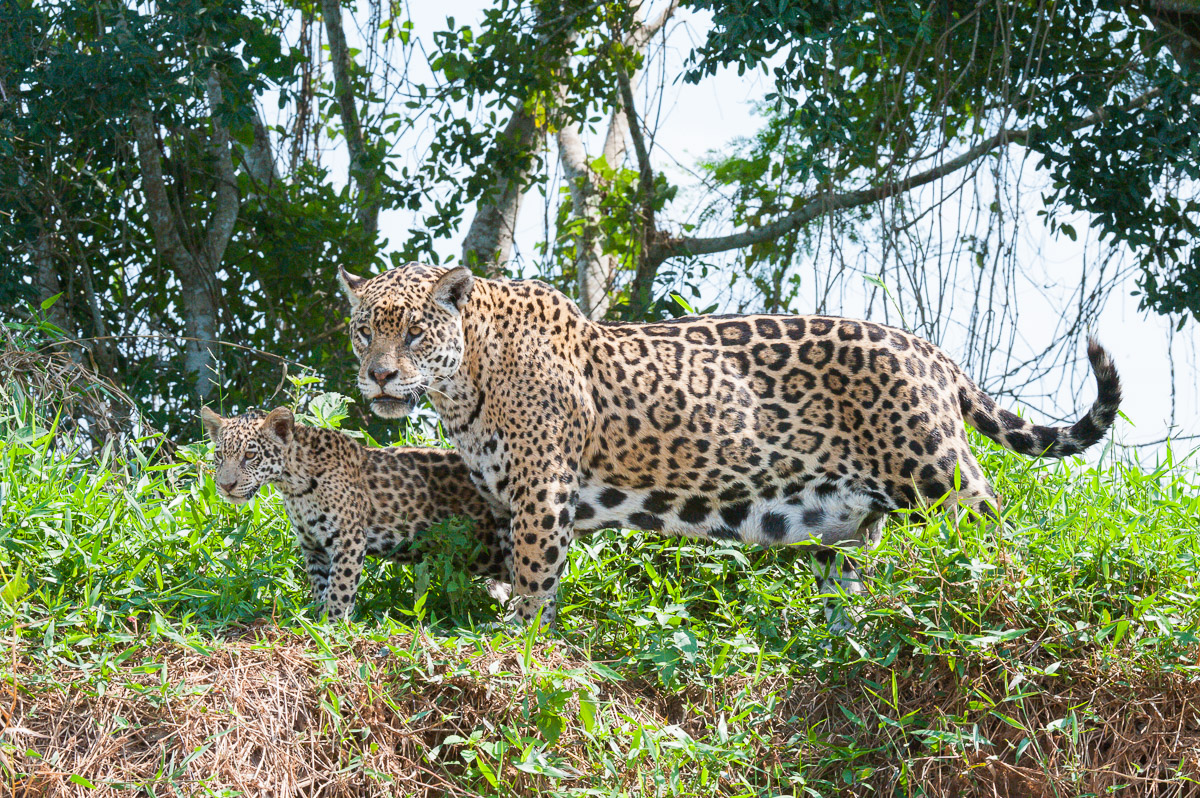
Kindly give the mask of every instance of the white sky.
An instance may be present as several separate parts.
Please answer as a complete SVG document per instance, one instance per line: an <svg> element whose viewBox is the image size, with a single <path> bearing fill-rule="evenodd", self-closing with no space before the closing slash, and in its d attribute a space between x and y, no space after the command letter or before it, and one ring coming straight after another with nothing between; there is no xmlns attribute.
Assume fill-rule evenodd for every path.
<svg viewBox="0 0 1200 798"><path fill-rule="evenodd" d="M761 120L752 114L751 104L769 90L770 78L757 72L740 77L729 68L695 86L681 81L681 65L692 43L700 40L706 28L706 18L681 10L664 46L652 55L646 85L654 85L660 77L666 88L656 104L640 109L656 133L651 154L655 168L666 172L685 198L699 185L691 171L698 159L712 151L722 151L735 137L749 137L758 130ZM1122 409L1130 421L1118 420L1114 435L1116 441L1131 444L1161 439L1171 432L1172 381L1169 348L1172 324L1162 316L1138 312L1132 280L1112 297L1095 332L1114 355L1124 383L1125 399ZM1021 332L1029 353L1050 344L1056 324L1053 298L1065 295L1078 281L1081 265L1099 257L1100 248L1089 237L1085 218L1074 224L1080 241L1050 236L1031 211L1021 238L1021 263L1028 263L1028 285L1020 292ZM1194 322L1174 336L1175 435L1200 434L1197 341ZM474 0L443 0L437 3L411 2L409 7L415 35L429 52L433 50L432 32L445 28L446 17L453 16L458 26L479 24L485 4ZM531 255L544 234L544 197L536 189L527 196L518 225L517 251ZM1081 414L1095 397L1093 382L1074 380L1085 387L1075 396L1065 387L1047 401L1040 399L1027 404L1031 420L1043 420L1039 411L1076 407ZM380 217L381 234L392 242L403 242L410 227L419 225L419 215L394 210ZM1040 206L1040 174L1021 174L1031 206ZM456 237L436 244L443 257L458 254L465 225ZM328 153L338 181L345 181L345 155L338 150ZM687 210L683 201L667 211L665 218L680 222ZM855 297L849 297L842 312L855 316ZM951 356L961 356L952 339L943 342ZM1180 444L1177 451L1190 451L1200 440ZM423 66L413 63L413 76L421 81ZM985 383L990 375L974 374L977 382ZM553 164L556 153L551 148L546 159ZM420 142L412 142L413 152L423 149ZM1158 446L1143 454L1159 455Z"/></svg>

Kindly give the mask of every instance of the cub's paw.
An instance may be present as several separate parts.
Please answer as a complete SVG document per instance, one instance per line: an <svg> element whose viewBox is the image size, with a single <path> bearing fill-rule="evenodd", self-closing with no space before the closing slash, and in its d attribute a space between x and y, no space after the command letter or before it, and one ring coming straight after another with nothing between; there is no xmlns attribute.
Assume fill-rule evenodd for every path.
<svg viewBox="0 0 1200 798"><path fill-rule="evenodd" d="M489 595L502 607L506 607L512 594L512 584L489 578L485 580L485 587Z"/></svg>

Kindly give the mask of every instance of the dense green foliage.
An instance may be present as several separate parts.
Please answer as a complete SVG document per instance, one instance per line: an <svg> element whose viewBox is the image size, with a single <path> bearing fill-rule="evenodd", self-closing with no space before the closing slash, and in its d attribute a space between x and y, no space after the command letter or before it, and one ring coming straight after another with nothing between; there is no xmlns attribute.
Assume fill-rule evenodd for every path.
<svg viewBox="0 0 1200 798"><path fill-rule="evenodd" d="M876 186L927 170L993 140L986 153L1016 141L1051 178L1040 200L1051 230L1075 239L1076 230L1058 220L1082 210L1103 239L1126 246L1137 257L1144 306L1163 313L1200 313L1200 250L1192 245L1200 231L1200 118L1193 111L1200 80L1187 57L1186 31L1195 32L1194 13L1179 15L1179 4L1139 4L1101 0L1055 4L962 2L702 2L694 4L713 11L715 27L694 53L689 80L700 80L722 66L736 66L739 72L770 67L777 89L765 129L751 146L718 164L714 176L737 194L736 219L757 223L793 209L796 197ZM772 241L750 259L788 259L790 251Z"/></svg>
<svg viewBox="0 0 1200 798"><path fill-rule="evenodd" d="M195 400L194 380L185 370L189 299L202 295L215 309L215 378L226 396L208 396L215 404L230 398L243 407L264 399L262 386L279 384L284 364L294 373L308 367L339 378L351 372L349 351L330 336L344 318L334 282L338 263L365 271L375 255L375 241L365 242L354 221L352 199L334 185L327 165L299 159L287 180L268 185L248 166L256 133L256 105L268 89L287 102L301 91L299 50L285 43L284 30L293 12L287 4L192 0L163 7L55 0L47 3L7 3L0 7L0 279L0 295L9 318L23 315L23 304L61 293L48 315L68 339L82 338L88 361L132 395L144 399L148 417L159 428L176 432L181 411ZM184 250L199 254L220 210L222 174L213 146L220 128L230 137L236 174L236 221L220 268L183 270L157 229L134 133L134 112L150 113L158 127L164 186ZM207 88L210 74L220 83L219 103ZM404 201L399 188L387 193L392 203Z"/></svg>
<svg viewBox="0 0 1200 798"><path fill-rule="evenodd" d="M753 140L714 150L704 193L678 192L655 145L655 125L670 78L650 63L675 25L674 4L495 0L471 20L449 19L418 31L401 4L196 0L140 3L49 0L0 4L0 306L7 321L58 295L46 312L68 351L139 399L152 424L174 436L198 399L243 409L283 382L282 370L312 369L342 387L353 373L335 281L337 265L366 274L409 261L467 260L482 272L540 276L568 292L596 317L640 319L680 313L673 291L709 308L715 285L737 284L748 310L798 309L796 285L815 285L812 259L877 236L880 250L918 275L895 298L908 307L942 307L939 294L970 283L920 278L931 242L911 243L896 229L866 220L909 204L914 176L947 186L985 172L998 152L1024 148L1050 181L1040 206L1051 231L1074 239L1072 213L1084 211L1112 253L1137 257L1145 305L1163 312L1195 311L1198 134L1193 94L1194 19L1162 2L989 5L985 3L695 3L712 11L715 25L690 51L692 80L705 80L721 65L775 70L763 130ZM985 232L950 235L939 244L968 266L1010 248L1003 206L984 195ZM544 194L544 235L515 256L511 234L539 188ZM971 327L966 350L993 350L1008 332ZM1020 180L998 167L995 178L1020 193ZM961 169L928 177L966 154Z"/></svg>
<svg viewBox="0 0 1200 798"><path fill-rule="evenodd" d="M423 749L424 766L469 793L505 794L509 783L540 794L733 795L828 794L855 784L918 794L918 770L931 762L994 755L1067 779L1084 779L1088 740L1111 710L1082 695L1048 725L1046 702L1098 673L1117 672L1132 686L1192 667L1200 620L1195 519L1200 513L1200 491L1182 464L1145 471L1109 457L1097 468L1074 462L1039 464L984 446L984 464L1006 502L1008 520L1002 529L936 517L928 526L897 518L870 563L874 570L860 630L844 642L827 638L806 560L798 552L700 544L627 532L602 533L574 545L561 599L561 633L541 644L515 630L489 629L495 608L454 562L469 538L454 524L436 532L432 556L419 567L370 564L355 621L344 626L317 623L311 614L303 573L277 498L269 491L238 511L219 501L201 465L205 444L186 448L179 463L154 457L154 439L124 457L108 452L83 463L56 450L53 430L10 392L0 420L0 639L12 641L21 658L0 662L0 683L35 699L49 690L99 691L162 643L192 647L206 657L222 639L263 618L312 641L316 657L342 663L371 682L382 707L422 694L449 667L458 700L468 702L472 681L503 686L506 675L471 664L490 652L512 652L526 663L510 689L533 690L492 722ZM370 743L350 726L337 738L347 747L345 766L382 790L389 777L350 755ZM627 693L672 709L675 720L624 722ZM336 713L343 680L323 665L330 713ZM147 701L169 701L175 688L166 683L147 692ZM127 678L150 679L157 667L151 659ZM443 694L449 716L468 711ZM21 776L10 764L0 779L12 783ZM404 637L410 628L424 629L430 639ZM181 769L159 775L165 790ZM384 642L395 647L385 660L376 653ZM922 684L950 690L924 696ZM810 691L824 709L801 702Z"/></svg>

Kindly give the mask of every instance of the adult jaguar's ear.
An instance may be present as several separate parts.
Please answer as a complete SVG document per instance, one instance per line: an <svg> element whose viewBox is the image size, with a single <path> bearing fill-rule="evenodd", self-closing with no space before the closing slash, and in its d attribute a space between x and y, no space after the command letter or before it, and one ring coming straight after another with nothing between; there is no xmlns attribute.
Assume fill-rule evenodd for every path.
<svg viewBox="0 0 1200 798"><path fill-rule="evenodd" d="M339 265L338 281L343 291L347 297L353 309L358 303L360 298L360 293L364 285L368 282L368 278L359 277L348 272L341 266Z"/></svg>
<svg viewBox="0 0 1200 798"><path fill-rule="evenodd" d="M215 441L225 420L217 413L207 406L203 406L200 412L201 419L210 438Z"/></svg>
<svg viewBox="0 0 1200 798"><path fill-rule="evenodd" d="M431 294L432 299L454 313L459 312L469 299L474 283L474 276L467 267L461 266L450 270L441 276L433 288Z"/></svg>
<svg viewBox="0 0 1200 798"><path fill-rule="evenodd" d="M263 422L262 427L272 437L276 439L281 443L286 444L290 442L293 433L294 419L292 412L285 407L279 407L268 413Z"/></svg>

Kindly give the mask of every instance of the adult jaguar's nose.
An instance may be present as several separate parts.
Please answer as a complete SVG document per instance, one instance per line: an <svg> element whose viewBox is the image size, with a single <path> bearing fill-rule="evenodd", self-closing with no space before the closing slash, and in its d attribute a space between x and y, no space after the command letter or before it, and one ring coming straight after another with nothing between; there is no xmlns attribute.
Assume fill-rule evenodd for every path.
<svg viewBox="0 0 1200 798"><path fill-rule="evenodd" d="M399 373L394 369L372 368L369 373L372 379L382 388Z"/></svg>

